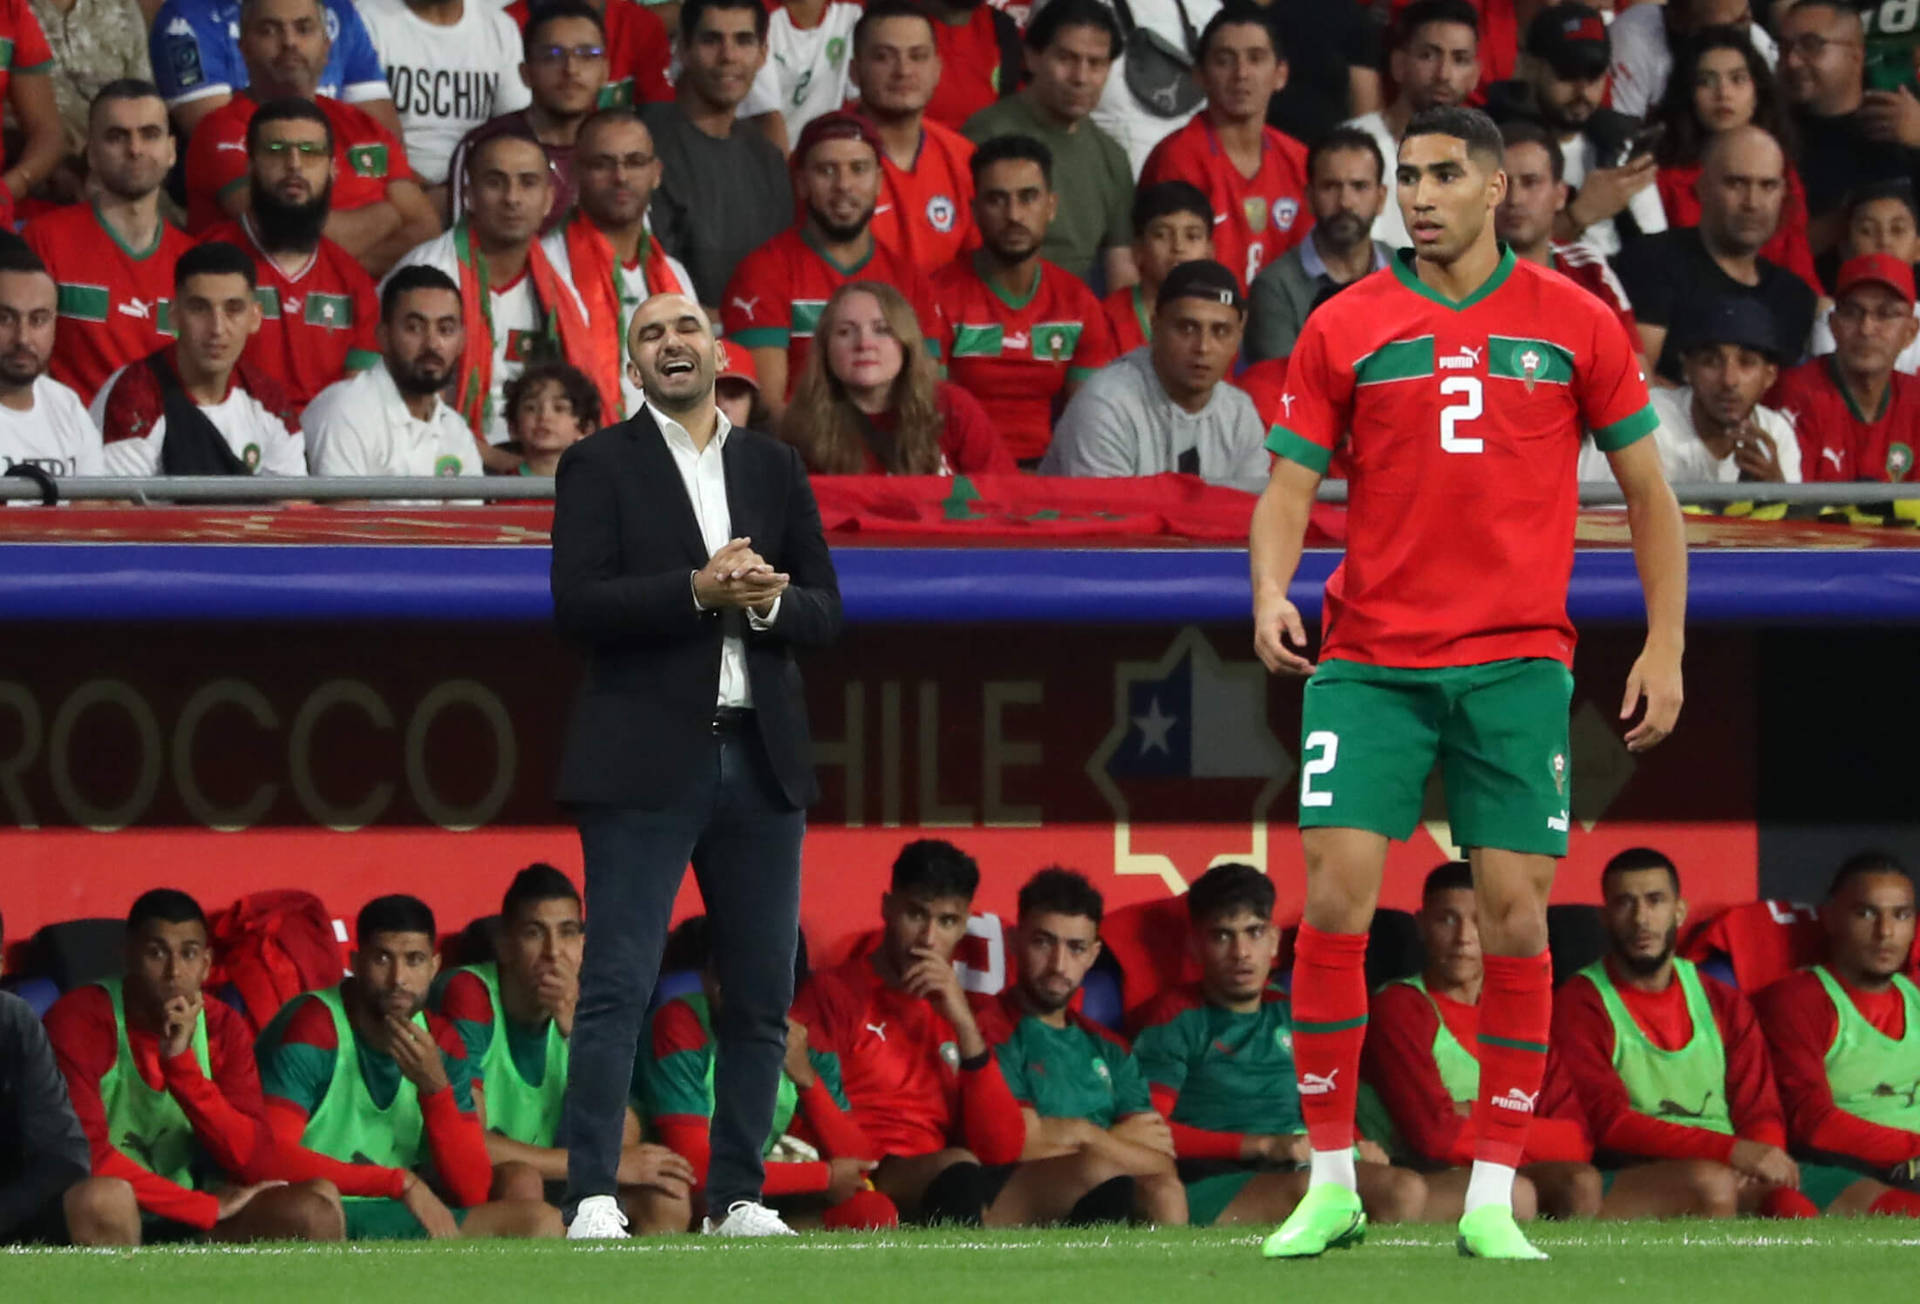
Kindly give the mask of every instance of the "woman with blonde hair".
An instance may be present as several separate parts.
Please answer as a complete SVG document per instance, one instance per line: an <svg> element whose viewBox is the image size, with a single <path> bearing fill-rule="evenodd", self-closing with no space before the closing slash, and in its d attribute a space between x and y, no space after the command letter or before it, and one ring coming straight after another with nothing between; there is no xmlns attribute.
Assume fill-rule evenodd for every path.
<svg viewBox="0 0 1920 1304"><path fill-rule="evenodd" d="M861 280L840 286L823 308L810 351L782 422L782 435L799 450L813 474L908 474L1014 473L1016 469L977 398L942 379L909 302L892 285Z"/></svg>

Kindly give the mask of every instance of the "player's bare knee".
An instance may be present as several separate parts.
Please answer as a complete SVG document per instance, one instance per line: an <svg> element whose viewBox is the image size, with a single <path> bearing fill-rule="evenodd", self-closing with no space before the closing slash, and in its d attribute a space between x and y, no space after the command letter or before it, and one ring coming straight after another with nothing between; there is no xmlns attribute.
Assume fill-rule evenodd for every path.
<svg viewBox="0 0 1920 1304"><path fill-rule="evenodd" d="M491 1199L498 1201L516 1201L520 1200L541 1201L544 1196L544 1183L538 1171L524 1161L507 1161L494 1166Z"/></svg>
<svg viewBox="0 0 1920 1304"><path fill-rule="evenodd" d="M566 1231L560 1210L540 1200L515 1200L509 1206L509 1213L500 1232L500 1236L535 1239L564 1237Z"/></svg>
<svg viewBox="0 0 1920 1304"><path fill-rule="evenodd" d="M94 1176L83 1180L69 1189L63 1198L63 1208L68 1226L69 1237L77 1246L134 1246L141 1242L141 1220L137 1200L130 1183L118 1178Z"/></svg>
<svg viewBox="0 0 1920 1304"><path fill-rule="evenodd" d="M285 1212L282 1220L284 1232L289 1238L310 1241L339 1241L345 1238L344 1212L338 1198L337 1189L330 1183L307 1183L288 1189ZM322 1186L327 1190L315 1189Z"/></svg>
<svg viewBox="0 0 1920 1304"><path fill-rule="evenodd" d="M1738 1177L1734 1170L1725 1165L1711 1161L1690 1161L1688 1165L1687 1182L1693 1193L1699 1216L1712 1219L1725 1219L1734 1217L1738 1213L1740 1192Z"/></svg>
<svg viewBox="0 0 1920 1304"><path fill-rule="evenodd" d="M1582 1164L1572 1170L1558 1193L1557 1206L1551 1212L1562 1219L1598 1217L1605 1199L1605 1182L1600 1170L1589 1164Z"/></svg>
<svg viewBox="0 0 1920 1304"><path fill-rule="evenodd" d="M1428 1197L1428 1185L1421 1175L1411 1170L1395 1168L1388 1171L1377 1185L1367 1213L1373 1221L1384 1223L1415 1221L1422 1216Z"/></svg>

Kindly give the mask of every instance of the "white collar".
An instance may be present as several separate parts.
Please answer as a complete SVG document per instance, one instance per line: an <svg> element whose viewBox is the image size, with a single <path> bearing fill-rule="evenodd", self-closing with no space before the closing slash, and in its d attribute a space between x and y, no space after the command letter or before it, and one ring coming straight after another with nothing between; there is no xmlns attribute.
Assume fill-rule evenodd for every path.
<svg viewBox="0 0 1920 1304"><path fill-rule="evenodd" d="M378 364L366 371L373 385L381 390L380 401L390 411L394 413L404 422L417 420L406 404L405 398L399 391L384 356ZM436 425L439 421L446 406L437 391L433 396L433 405L423 422L428 425Z"/></svg>
<svg viewBox="0 0 1920 1304"><path fill-rule="evenodd" d="M682 424L662 411L648 397L643 405L664 437L671 443L678 443L698 455L700 450L696 449L691 435ZM724 412L715 406L717 423L711 443L723 449L733 426Z"/></svg>

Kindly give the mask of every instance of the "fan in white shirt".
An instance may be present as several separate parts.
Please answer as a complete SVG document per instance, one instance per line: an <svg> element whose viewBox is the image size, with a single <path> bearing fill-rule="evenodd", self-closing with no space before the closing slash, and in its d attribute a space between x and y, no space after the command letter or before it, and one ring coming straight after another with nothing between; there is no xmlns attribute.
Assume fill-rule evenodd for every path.
<svg viewBox="0 0 1920 1304"><path fill-rule="evenodd" d="M849 70L853 30L863 12L863 5L843 0L787 0L771 13L767 38L768 55L736 116L746 119L777 111L784 120L788 141L796 141L808 121L844 106L849 94Z"/></svg>
<svg viewBox="0 0 1920 1304"><path fill-rule="evenodd" d="M358 0L358 7L387 76L411 164L424 185L439 198L455 148L468 131L493 117L527 108L532 98L519 70L524 55L521 35L503 8L492 0Z"/></svg>
<svg viewBox="0 0 1920 1304"><path fill-rule="evenodd" d="M1779 357L1770 315L1756 300L1731 298L1709 305L1688 324L1681 356L1685 387L1652 389L1652 405L1660 422L1652 434L1668 482L1677 484L1730 483L1741 480L1794 484L1802 481L1800 448L1790 419L1758 402L1777 380ZM1579 479L1605 482L1613 479L1608 458L1591 443L1582 446Z"/></svg>
<svg viewBox="0 0 1920 1304"><path fill-rule="evenodd" d="M39 257L21 243L0 251L0 471L27 464L57 477L103 473L100 433L75 392L45 374L54 346L57 323L57 288Z"/></svg>
<svg viewBox="0 0 1920 1304"><path fill-rule="evenodd" d="M373 368L332 385L315 396L302 415L312 472L328 476L476 476L483 473L479 448L463 420L439 398L459 364L464 349L464 326L458 286L444 273L429 266L412 266L395 273L384 290L378 337L383 360Z"/></svg>

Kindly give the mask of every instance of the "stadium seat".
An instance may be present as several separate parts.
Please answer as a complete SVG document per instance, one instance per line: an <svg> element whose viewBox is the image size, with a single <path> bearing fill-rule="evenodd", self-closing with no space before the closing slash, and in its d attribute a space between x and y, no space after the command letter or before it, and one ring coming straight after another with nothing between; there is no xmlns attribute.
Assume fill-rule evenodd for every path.
<svg viewBox="0 0 1920 1304"><path fill-rule="evenodd" d="M1369 933L1366 957L1366 979L1369 990L1375 990L1389 982L1419 973L1424 968L1424 948L1414 916L1408 911L1380 906L1376 911Z"/></svg>
<svg viewBox="0 0 1920 1304"><path fill-rule="evenodd" d="M1126 1006L1124 974L1119 962L1110 951L1104 949L1085 977L1079 995L1079 1009L1083 1016L1115 1032L1122 1031Z"/></svg>
<svg viewBox="0 0 1920 1304"><path fill-rule="evenodd" d="M26 975L13 975L0 982L0 990L8 991L22 1000L28 1005L36 1018L42 1018L60 996L60 990L53 980L42 976Z"/></svg>
<svg viewBox="0 0 1920 1304"><path fill-rule="evenodd" d="M123 974L125 925L124 919L92 917L46 925L35 933L29 943L25 973L50 979L62 994L83 985Z"/></svg>
<svg viewBox="0 0 1920 1304"><path fill-rule="evenodd" d="M496 959L494 939L501 917L496 913L475 919L458 933L444 940L445 964L449 967L489 963Z"/></svg>
<svg viewBox="0 0 1920 1304"><path fill-rule="evenodd" d="M1552 957L1554 983L1556 987L1606 953L1608 940L1600 909L1591 905L1549 905L1547 914L1548 936Z"/></svg>
<svg viewBox="0 0 1920 1304"><path fill-rule="evenodd" d="M672 1000L699 991L701 987L701 973L697 970L674 970L662 972L656 982L649 1006L649 1012Z"/></svg>

